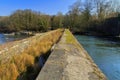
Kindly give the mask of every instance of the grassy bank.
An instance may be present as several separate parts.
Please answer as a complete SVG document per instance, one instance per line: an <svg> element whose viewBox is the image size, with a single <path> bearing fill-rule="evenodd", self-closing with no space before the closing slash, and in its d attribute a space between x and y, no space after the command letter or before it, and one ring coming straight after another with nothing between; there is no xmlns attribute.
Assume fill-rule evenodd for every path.
<svg viewBox="0 0 120 80"><path fill-rule="evenodd" d="M30 80L34 78L38 72L39 68L40 70L40 64L39 66L37 58L41 55L46 54L49 50L50 52L50 50L54 43L55 44L57 42L62 34L63 30L59 29L57 30L56 30L46 33L46 35L41 38L38 36L36 36L34 40L33 38L30 44L32 46L27 47L22 53L15 55L7 61L8 62L4 64L0 64L0 80L17 80L15 79L22 80Z"/></svg>

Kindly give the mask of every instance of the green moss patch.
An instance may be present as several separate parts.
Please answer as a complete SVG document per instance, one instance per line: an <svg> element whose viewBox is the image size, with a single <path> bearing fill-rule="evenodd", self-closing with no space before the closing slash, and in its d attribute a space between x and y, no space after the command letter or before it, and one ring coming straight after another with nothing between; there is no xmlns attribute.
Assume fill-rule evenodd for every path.
<svg viewBox="0 0 120 80"><path fill-rule="evenodd" d="M74 37L71 32L67 29L65 30L66 38L66 42L68 43L75 44L76 42L76 41Z"/></svg>

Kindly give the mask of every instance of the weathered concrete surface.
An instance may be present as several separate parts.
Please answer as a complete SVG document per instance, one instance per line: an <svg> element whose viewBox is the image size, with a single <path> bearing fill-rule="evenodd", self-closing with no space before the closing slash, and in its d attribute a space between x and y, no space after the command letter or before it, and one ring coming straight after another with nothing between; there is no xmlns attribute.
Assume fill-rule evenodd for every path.
<svg viewBox="0 0 120 80"><path fill-rule="evenodd" d="M107 80L103 73L102 73L90 57L87 53L77 41L74 37L73 37L75 41L68 41L67 39L68 33L65 32L67 31L66 29L59 43L54 46L54 48L53 52L52 52L44 66L36 79L37 80ZM73 34L68 34L71 35Z"/></svg>

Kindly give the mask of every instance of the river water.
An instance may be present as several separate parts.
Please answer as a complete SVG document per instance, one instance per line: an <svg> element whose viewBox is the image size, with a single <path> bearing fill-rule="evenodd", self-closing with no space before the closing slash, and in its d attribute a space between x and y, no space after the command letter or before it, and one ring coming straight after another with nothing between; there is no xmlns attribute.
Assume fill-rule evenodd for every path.
<svg viewBox="0 0 120 80"><path fill-rule="evenodd" d="M78 40L80 42L90 55L94 61L106 76L108 79L109 80L120 80L120 39L116 38L99 38L91 36L83 36L75 35L75 36Z"/></svg>
<svg viewBox="0 0 120 80"><path fill-rule="evenodd" d="M14 39L14 37L10 36L5 36L4 34L0 34L0 44L3 44L7 42L15 40Z"/></svg>
<svg viewBox="0 0 120 80"><path fill-rule="evenodd" d="M14 35L8 35L0 34L0 44L4 44L4 43L16 40L19 40L25 38L30 36L24 35L18 35L12 36Z"/></svg>

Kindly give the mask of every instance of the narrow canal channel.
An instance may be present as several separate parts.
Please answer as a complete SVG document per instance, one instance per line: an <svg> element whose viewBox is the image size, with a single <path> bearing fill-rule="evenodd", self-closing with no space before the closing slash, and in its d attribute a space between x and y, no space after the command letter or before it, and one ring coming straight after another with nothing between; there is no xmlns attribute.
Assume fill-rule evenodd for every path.
<svg viewBox="0 0 120 80"><path fill-rule="evenodd" d="M108 80L120 80L120 39L116 40L118 39L104 38L98 38L91 36L83 36L75 35L75 36L78 40L80 42L90 55L94 61L106 76L107 76Z"/></svg>

